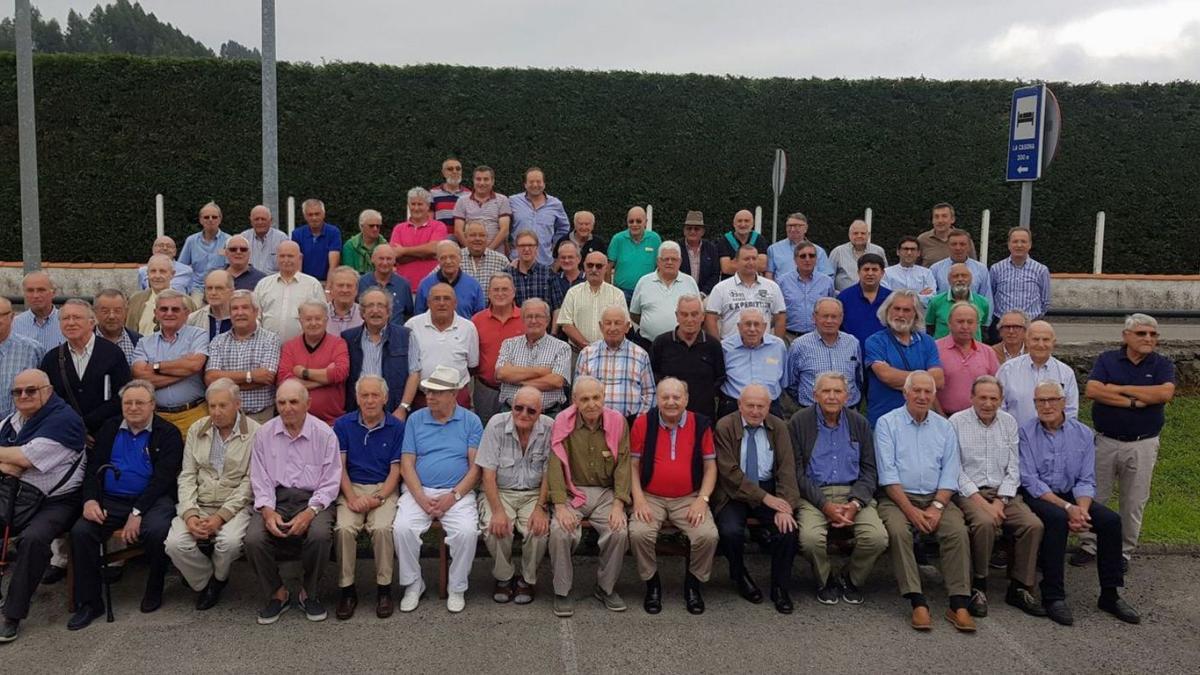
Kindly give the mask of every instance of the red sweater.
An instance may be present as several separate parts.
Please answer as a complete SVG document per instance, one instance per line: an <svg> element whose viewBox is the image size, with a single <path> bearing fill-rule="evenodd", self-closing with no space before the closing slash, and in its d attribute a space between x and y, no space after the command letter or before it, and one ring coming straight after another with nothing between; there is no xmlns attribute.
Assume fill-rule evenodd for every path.
<svg viewBox="0 0 1200 675"><path fill-rule="evenodd" d="M309 413L330 425L335 419L345 413L345 382L349 374L349 358L347 344L342 337L327 333L315 351L309 352L302 334L285 343L281 351L277 384L296 377L292 370L297 365L314 370L328 368L327 375L330 382L323 386L309 389L310 403Z"/></svg>

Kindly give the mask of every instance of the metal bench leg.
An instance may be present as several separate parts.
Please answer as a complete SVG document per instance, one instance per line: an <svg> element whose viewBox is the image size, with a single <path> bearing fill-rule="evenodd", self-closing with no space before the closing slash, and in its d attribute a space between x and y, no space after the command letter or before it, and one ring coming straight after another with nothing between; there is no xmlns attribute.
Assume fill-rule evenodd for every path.
<svg viewBox="0 0 1200 675"><path fill-rule="evenodd" d="M448 598L448 577L449 557L448 546L443 535L439 548L439 598L444 599Z"/></svg>

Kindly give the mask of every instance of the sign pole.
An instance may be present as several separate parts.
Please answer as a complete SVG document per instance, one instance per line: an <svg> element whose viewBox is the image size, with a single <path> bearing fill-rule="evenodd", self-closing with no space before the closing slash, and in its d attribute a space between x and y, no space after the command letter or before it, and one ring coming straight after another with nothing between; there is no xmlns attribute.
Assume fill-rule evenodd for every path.
<svg viewBox="0 0 1200 675"><path fill-rule="evenodd" d="M774 197L772 235L771 239L772 243L778 239L778 211L779 197L783 190L787 171L787 160L785 151L778 147L775 151L774 162L772 172L772 188Z"/></svg>
<svg viewBox="0 0 1200 675"><path fill-rule="evenodd" d="M25 272L30 272L41 268L41 253L39 199L32 54L31 21L31 8L29 0L15 0L15 29L17 76L19 163L23 267Z"/></svg>
<svg viewBox="0 0 1200 675"><path fill-rule="evenodd" d="M1021 183L1020 207L1019 214L1019 225L1023 227L1030 227L1031 221L1031 214L1033 185L1033 181L1025 181Z"/></svg>
<svg viewBox="0 0 1200 675"><path fill-rule="evenodd" d="M778 213L779 197L778 193L775 193L773 201L773 217L772 236L771 241L773 242L778 239L777 233L778 225Z"/></svg>
<svg viewBox="0 0 1200 675"><path fill-rule="evenodd" d="M262 0L261 99L262 173L263 204L270 210L274 224L279 222L278 156L277 80L276 60L275 0Z"/></svg>

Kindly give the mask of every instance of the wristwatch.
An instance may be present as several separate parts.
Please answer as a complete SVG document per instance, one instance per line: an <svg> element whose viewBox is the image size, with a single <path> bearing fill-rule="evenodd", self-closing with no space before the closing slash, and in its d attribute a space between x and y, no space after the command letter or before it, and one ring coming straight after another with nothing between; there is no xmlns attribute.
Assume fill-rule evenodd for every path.
<svg viewBox="0 0 1200 675"><path fill-rule="evenodd" d="M136 507L131 510L130 515L137 517L141 517L142 515L142 511Z"/></svg>
<svg viewBox="0 0 1200 675"><path fill-rule="evenodd" d="M319 515L321 510L316 506L311 504L308 508L313 512L314 516L315 516Z"/></svg>
<svg viewBox="0 0 1200 675"><path fill-rule="evenodd" d="M700 499L706 503L706 504L710 503L710 497L707 495L698 495Z"/></svg>
<svg viewBox="0 0 1200 675"><path fill-rule="evenodd" d="M1004 505L1009 505L1011 501L1011 497L1002 497L1001 500Z"/></svg>
<svg viewBox="0 0 1200 675"><path fill-rule="evenodd" d="M932 500L932 504L937 510L941 511L945 509L945 504L937 500Z"/></svg>
<svg viewBox="0 0 1200 675"><path fill-rule="evenodd" d="M860 499L856 498L852 498L848 501L853 504L860 510L865 509L865 504Z"/></svg>
<svg viewBox="0 0 1200 675"><path fill-rule="evenodd" d="M1069 513L1072 508L1076 506L1076 505L1070 502L1064 502L1064 503L1063 507L1065 511Z"/></svg>
<svg viewBox="0 0 1200 675"><path fill-rule="evenodd" d="M411 412L412 408L412 407L411 403L403 402L398 406L403 409L407 412Z"/></svg>
<svg viewBox="0 0 1200 675"><path fill-rule="evenodd" d="M155 373L159 373L160 372L161 364L160 362L157 362L153 363L152 368Z"/></svg>
<svg viewBox="0 0 1200 675"><path fill-rule="evenodd" d="M452 494L456 502L460 501L463 497L464 496L457 491L453 491Z"/></svg>
<svg viewBox="0 0 1200 675"><path fill-rule="evenodd" d="M245 373L245 381L247 384L252 383L252 373L249 369Z"/></svg>

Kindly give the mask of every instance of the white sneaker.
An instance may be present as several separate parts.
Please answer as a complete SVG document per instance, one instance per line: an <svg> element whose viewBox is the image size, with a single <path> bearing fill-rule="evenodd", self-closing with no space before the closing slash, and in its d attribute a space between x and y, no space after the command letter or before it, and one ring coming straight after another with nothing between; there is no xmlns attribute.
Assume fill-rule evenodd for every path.
<svg viewBox="0 0 1200 675"><path fill-rule="evenodd" d="M425 594L425 587L423 580L419 579L418 581L408 586L405 591L400 604L400 612L413 612L418 606L420 601Z"/></svg>
<svg viewBox="0 0 1200 675"><path fill-rule="evenodd" d="M458 613L463 611L465 607L465 598L463 592L448 592L447 609L452 613Z"/></svg>

